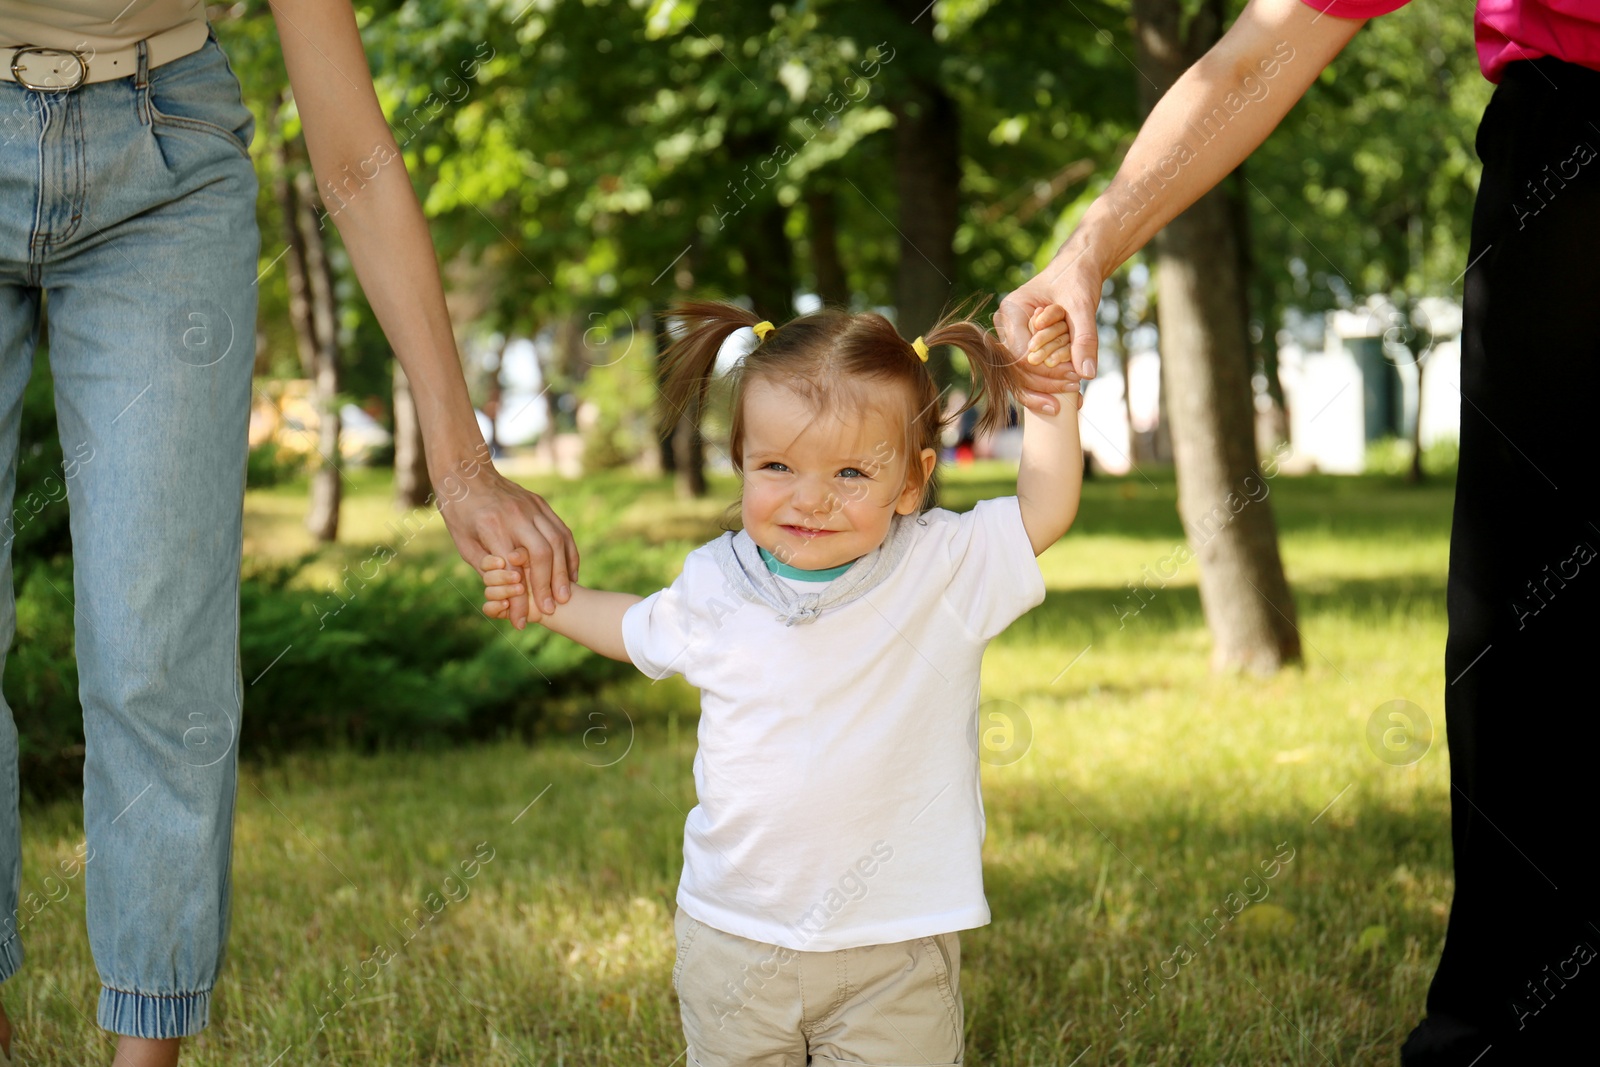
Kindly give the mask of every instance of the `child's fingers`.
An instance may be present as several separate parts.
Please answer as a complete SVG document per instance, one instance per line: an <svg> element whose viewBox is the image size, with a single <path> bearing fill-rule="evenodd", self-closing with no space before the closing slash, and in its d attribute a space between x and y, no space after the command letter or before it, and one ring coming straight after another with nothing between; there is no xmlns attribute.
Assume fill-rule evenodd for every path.
<svg viewBox="0 0 1600 1067"><path fill-rule="evenodd" d="M1065 309L1058 304L1047 304L1036 308L1029 320L1029 331L1037 331L1058 321L1065 321L1067 317Z"/></svg>
<svg viewBox="0 0 1600 1067"><path fill-rule="evenodd" d="M506 561L502 558L495 555L489 554L484 556L480 563L480 571L488 571L507 567Z"/></svg>
<svg viewBox="0 0 1600 1067"><path fill-rule="evenodd" d="M504 585L519 584L523 581L520 570L512 569L483 570L482 577L485 585Z"/></svg>
<svg viewBox="0 0 1600 1067"><path fill-rule="evenodd" d="M1053 367L1060 363L1069 363L1072 344L1070 336L1065 334L1046 342L1041 348L1028 352L1028 362L1032 365L1042 364L1047 367Z"/></svg>
<svg viewBox="0 0 1600 1067"><path fill-rule="evenodd" d="M1071 325L1065 321L1059 321L1037 330L1031 335L1028 347L1029 354L1049 348L1058 347L1069 331Z"/></svg>
<svg viewBox="0 0 1600 1067"><path fill-rule="evenodd" d="M508 600L524 591L520 582L513 584L487 585L483 594L487 600L500 601Z"/></svg>

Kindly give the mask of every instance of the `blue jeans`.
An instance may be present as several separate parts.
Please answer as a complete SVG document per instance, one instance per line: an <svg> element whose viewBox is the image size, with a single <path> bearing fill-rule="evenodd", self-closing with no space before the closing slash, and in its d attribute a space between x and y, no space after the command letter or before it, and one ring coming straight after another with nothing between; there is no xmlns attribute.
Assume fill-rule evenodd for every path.
<svg viewBox="0 0 1600 1067"><path fill-rule="evenodd" d="M141 44L136 74L51 95L0 81L0 505L13 509L22 400L45 306L74 557L73 612L85 736L83 873L89 939L102 983L98 1025L117 1033L153 1038L188 1036L204 1027L227 936L237 749L243 692L238 639L243 496L254 351L259 235L255 214L258 183L247 151L255 129L231 66L213 36L197 52L150 69ZM0 980L10 976L23 960L16 918L19 895L53 872L21 872L18 814L17 733L10 708L0 696ZM9 522L0 552L0 668L16 631Z"/></svg>

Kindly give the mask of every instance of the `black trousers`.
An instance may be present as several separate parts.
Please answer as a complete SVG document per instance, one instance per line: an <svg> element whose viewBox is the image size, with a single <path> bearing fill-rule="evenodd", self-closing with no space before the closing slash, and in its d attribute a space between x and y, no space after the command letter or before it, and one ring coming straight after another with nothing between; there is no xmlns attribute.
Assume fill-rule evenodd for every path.
<svg viewBox="0 0 1600 1067"><path fill-rule="evenodd" d="M1456 887L1443 953L1427 999L1428 1018L1409 1038L1401 1059L1409 1067L1598 1062L1600 1023L1600 865L1595 828L1600 801L1600 642L1600 327L1600 71L1546 58L1508 65L1478 130L1477 149L1484 166L1474 213L1464 298L1460 461L1450 551L1445 685Z"/></svg>

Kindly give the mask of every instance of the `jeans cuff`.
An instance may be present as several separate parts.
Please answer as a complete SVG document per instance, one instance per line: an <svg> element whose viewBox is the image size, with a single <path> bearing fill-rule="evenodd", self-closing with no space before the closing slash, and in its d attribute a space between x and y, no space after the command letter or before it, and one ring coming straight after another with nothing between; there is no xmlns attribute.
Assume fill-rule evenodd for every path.
<svg viewBox="0 0 1600 1067"><path fill-rule="evenodd" d="M205 1028L208 1023L211 990L182 994L145 994L104 986L101 991L96 1021L101 1028L114 1033L141 1038L161 1039L191 1036Z"/></svg>

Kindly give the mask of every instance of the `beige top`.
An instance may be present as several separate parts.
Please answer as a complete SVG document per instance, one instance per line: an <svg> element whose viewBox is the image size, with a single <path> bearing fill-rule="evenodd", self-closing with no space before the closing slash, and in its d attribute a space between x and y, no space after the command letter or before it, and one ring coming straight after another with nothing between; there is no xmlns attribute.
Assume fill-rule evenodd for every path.
<svg viewBox="0 0 1600 1067"><path fill-rule="evenodd" d="M58 0L49 3L24 0L0 0L0 47L30 45L85 51L103 52L126 47L139 40L190 21L205 21L204 0Z"/></svg>

